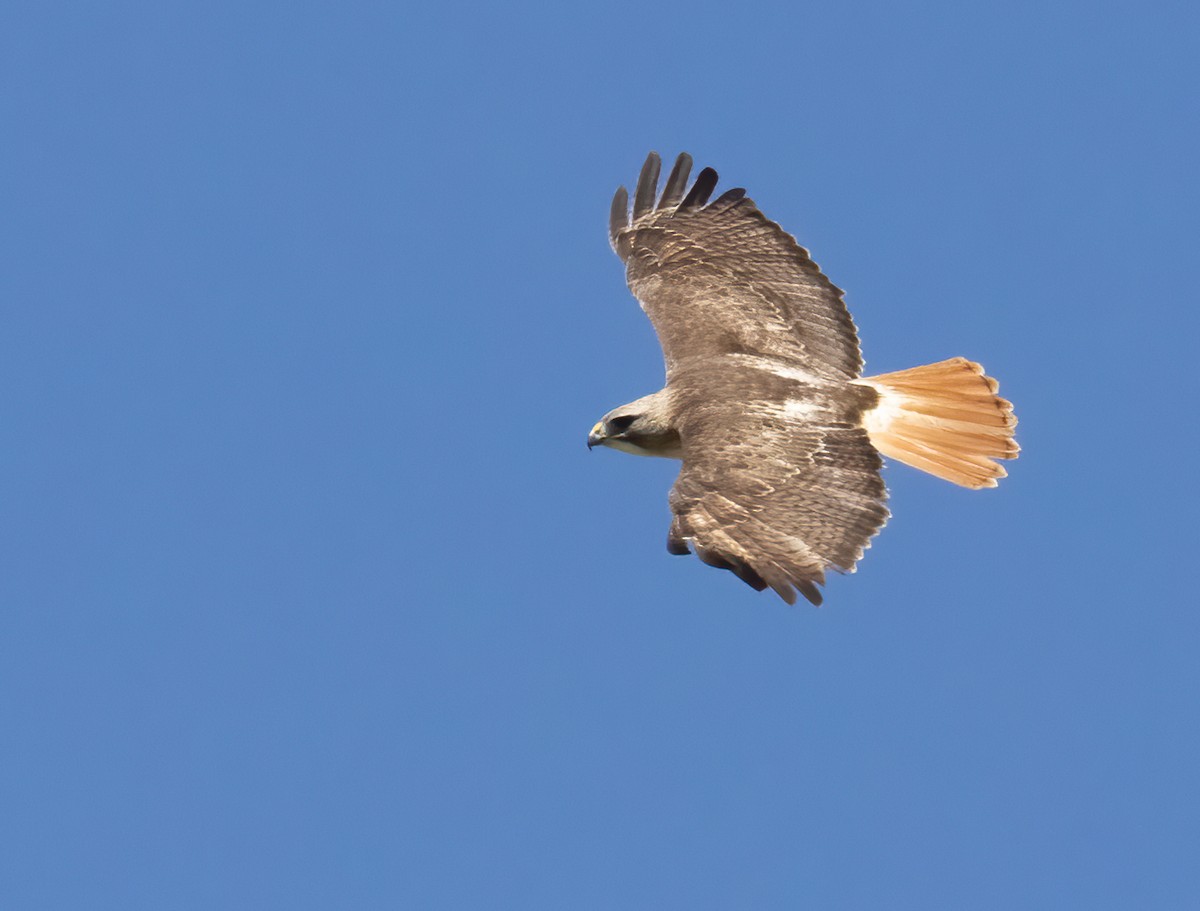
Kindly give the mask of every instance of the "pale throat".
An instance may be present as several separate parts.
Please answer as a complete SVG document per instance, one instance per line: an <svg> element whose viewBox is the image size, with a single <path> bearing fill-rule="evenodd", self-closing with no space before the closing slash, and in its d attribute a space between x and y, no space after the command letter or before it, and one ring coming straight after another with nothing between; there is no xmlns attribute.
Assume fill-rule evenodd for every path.
<svg viewBox="0 0 1200 911"><path fill-rule="evenodd" d="M677 434L672 434L661 437L645 437L641 440L645 445L630 440L610 439L605 442L608 447L631 454L640 456L682 459L683 455L681 443Z"/></svg>

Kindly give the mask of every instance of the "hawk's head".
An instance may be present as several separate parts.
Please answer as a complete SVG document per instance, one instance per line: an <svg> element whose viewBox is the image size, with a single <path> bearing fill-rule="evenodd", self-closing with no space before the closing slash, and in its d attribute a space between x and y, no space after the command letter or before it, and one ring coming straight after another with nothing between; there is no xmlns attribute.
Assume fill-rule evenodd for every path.
<svg viewBox="0 0 1200 911"><path fill-rule="evenodd" d="M600 445L637 455L673 458L683 458L679 434L667 419L662 403L654 396L648 396L637 401L613 410L595 424L588 436L588 449Z"/></svg>

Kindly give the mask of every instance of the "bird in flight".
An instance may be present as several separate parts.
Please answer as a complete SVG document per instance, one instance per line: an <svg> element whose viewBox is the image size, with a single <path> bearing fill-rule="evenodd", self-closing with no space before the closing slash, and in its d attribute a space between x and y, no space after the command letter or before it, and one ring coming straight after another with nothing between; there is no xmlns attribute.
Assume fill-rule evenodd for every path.
<svg viewBox="0 0 1200 911"><path fill-rule="evenodd" d="M610 242L625 264L628 285L655 328L666 362L665 388L609 412L590 430L588 446L683 460L668 501L673 514L666 547L671 554L696 553L706 564L729 570L758 591L770 588L791 605L799 594L820 605L826 571L853 572L870 540L888 519L881 454L967 488L994 487L1007 472L995 460L1017 457L1012 408L979 364L959 358L865 378L857 334L842 295L790 234L764 216L742 189L731 189L710 202L719 176L707 167L688 188L692 157L681 153L659 195L660 157L652 151L641 170L630 211L627 189L619 188L611 205Z"/></svg>

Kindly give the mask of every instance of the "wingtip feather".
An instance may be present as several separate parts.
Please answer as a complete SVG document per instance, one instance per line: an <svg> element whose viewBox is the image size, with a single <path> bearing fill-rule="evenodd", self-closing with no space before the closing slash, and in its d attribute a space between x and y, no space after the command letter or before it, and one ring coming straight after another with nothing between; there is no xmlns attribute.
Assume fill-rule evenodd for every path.
<svg viewBox="0 0 1200 911"><path fill-rule="evenodd" d="M634 221L654 210L657 193L657 188L661 167L661 159L657 152L650 151L640 173L635 193L633 215Z"/></svg>
<svg viewBox="0 0 1200 911"><path fill-rule="evenodd" d="M683 151L677 158L668 178L658 207L663 210L676 207L683 198L687 182L693 162L692 156Z"/></svg>
<svg viewBox="0 0 1200 911"><path fill-rule="evenodd" d="M618 234L629 225L628 191L622 185L615 193L610 208L610 241L615 247Z"/></svg>
<svg viewBox="0 0 1200 911"><path fill-rule="evenodd" d="M707 167L701 171L691 189L679 207L681 209L703 206L707 203L718 182L718 174L714 169Z"/></svg>

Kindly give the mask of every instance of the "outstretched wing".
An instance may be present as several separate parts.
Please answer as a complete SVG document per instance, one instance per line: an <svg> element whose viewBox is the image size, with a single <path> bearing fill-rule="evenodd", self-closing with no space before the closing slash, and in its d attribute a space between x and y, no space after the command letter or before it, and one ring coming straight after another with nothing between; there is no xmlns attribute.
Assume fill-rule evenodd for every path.
<svg viewBox="0 0 1200 911"><path fill-rule="evenodd" d="M753 400L739 404L698 389L682 409L683 467L669 498L674 515L668 539L668 550L681 555L693 548L705 563L729 570L758 590L770 587L791 605L797 590L815 605L823 600L816 584L824 582L827 568L851 573L869 542L887 520L886 491L880 475L881 460L861 425L843 418L847 406L835 396L825 401Z"/></svg>
<svg viewBox="0 0 1200 911"><path fill-rule="evenodd" d="M859 377L862 361L855 328L838 289L824 275L794 238L764 216L741 189L730 190L709 204L718 179L715 170L705 168L685 196L692 159L685 153L678 157L661 197L657 198L660 157L651 152L638 180L631 217L627 192L622 186L613 199L609 236L614 249L626 264L628 284L654 325L664 352L669 377L683 359L733 353L770 357L804 366L807 370L832 380Z"/></svg>

